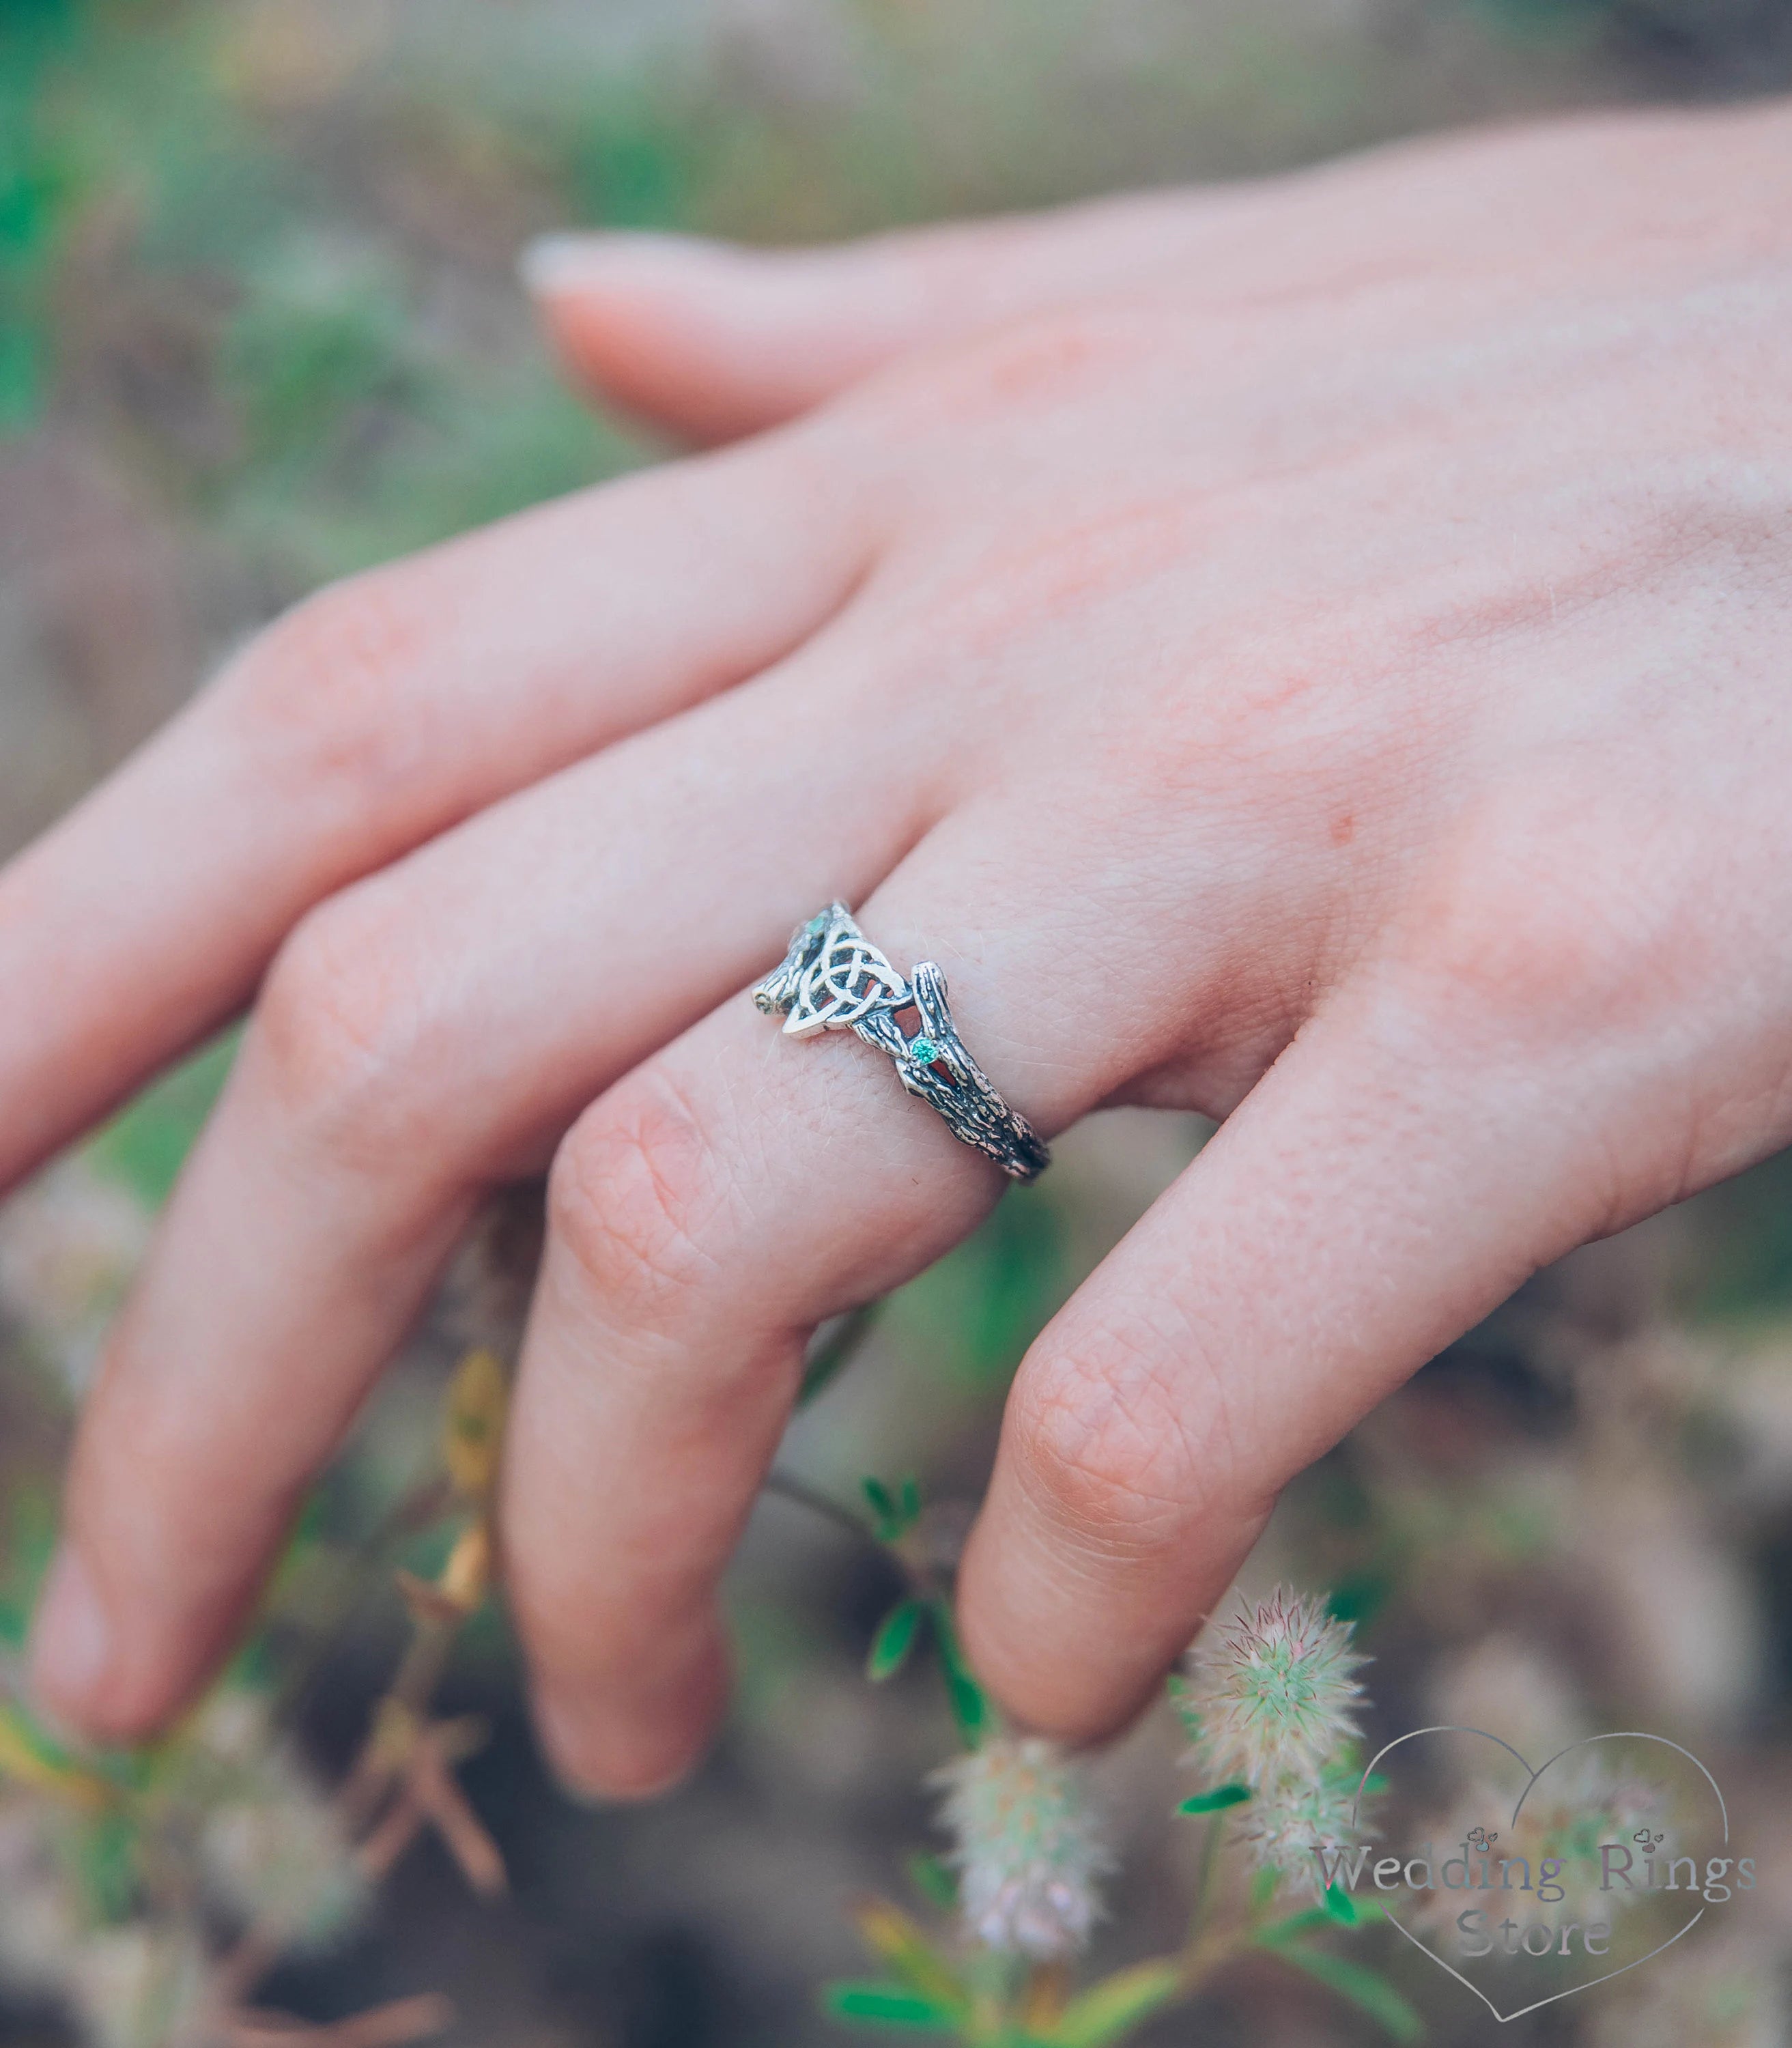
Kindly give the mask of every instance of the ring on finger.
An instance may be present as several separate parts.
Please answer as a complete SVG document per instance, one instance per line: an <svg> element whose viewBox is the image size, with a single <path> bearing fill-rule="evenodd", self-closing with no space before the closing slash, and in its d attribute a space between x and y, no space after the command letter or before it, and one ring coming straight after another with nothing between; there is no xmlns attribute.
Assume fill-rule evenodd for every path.
<svg viewBox="0 0 1792 2048"><path fill-rule="evenodd" d="M934 961L919 961L908 981L863 934L845 905L836 901L796 931L783 963L753 990L754 1001L762 1013L785 1015L784 1031L797 1038L846 1029L891 1057L904 1089L931 1104L959 1140L983 1153L1017 1181L1031 1181L1050 1163L1049 1150L1022 1115L1007 1103L962 1043L950 1015L943 972ZM904 1031L900 1018L912 1011L919 1022L913 1035Z"/></svg>

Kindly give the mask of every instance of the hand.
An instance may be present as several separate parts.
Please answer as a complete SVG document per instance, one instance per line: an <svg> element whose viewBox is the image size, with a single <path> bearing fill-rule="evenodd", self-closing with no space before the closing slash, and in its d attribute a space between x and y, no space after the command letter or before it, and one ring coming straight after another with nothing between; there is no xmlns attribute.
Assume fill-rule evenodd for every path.
<svg viewBox="0 0 1792 2048"><path fill-rule="evenodd" d="M661 1785L698 1751L723 1685L715 1586L782 1429L809 1329L917 1272L975 1225L1001 1184L851 1038L785 1038L741 994L810 911L839 894L898 965L940 960L966 1042L1045 1133L1116 1100L1195 1107L1227 1120L1208 1149L1039 1338L1022 1368L961 1590L970 1651L1010 1710L1072 1738L1111 1729L1135 1709L1236 1569L1286 1480L1538 1265L1733 1171L1792 1138L1792 118L1767 111L1603 122L1395 151L1273 183L782 257L626 239L549 249L535 272L554 334L601 389L676 427L756 439L559 503L324 593L276 626L142 754L0 879L4 1173L22 1173L200 1034L252 1002L240 1059L169 1209L82 1424L34 1677L63 1719L118 1737L165 1717L218 1656L293 1507L435 1282L482 1189L552 1163L549 1244L520 1371L503 1508L510 1586L550 1749L573 1779L619 1793Z"/></svg>

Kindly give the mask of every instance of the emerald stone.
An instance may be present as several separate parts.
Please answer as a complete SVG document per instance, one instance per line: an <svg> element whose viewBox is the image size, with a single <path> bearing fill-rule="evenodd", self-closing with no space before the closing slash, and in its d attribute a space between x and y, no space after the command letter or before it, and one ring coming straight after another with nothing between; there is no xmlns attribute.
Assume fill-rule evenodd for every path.
<svg viewBox="0 0 1792 2048"><path fill-rule="evenodd" d="M939 1048L932 1039L925 1036L918 1036L910 1041L908 1049L912 1058L920 1064L931 1064L939 1057Z"/></svg>

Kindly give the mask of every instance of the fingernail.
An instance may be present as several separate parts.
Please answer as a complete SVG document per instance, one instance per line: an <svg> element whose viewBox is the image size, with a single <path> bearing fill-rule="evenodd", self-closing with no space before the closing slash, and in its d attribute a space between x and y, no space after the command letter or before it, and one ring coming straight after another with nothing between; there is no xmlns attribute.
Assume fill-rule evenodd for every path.
<svg viewBox="0 0 1792 2048"><path fill-rule="evenodd" d="M580 1804L597 1803L602 1798L589 1784L577 1763L583 1745L583 1716L565 1702L538 1690L533 1702L535 1723L544 1757L563 1792Z"/></svg>
<svg viewBox="0 0 1792 2048"><path fill-rule="evenodd" d="M646 1770L640 1767L647 1759L614 1755L605 1759L606 1766L595 1774L591 1767L592 1747L588 1715L563 1701L538 1693L535 1703L535 1716L544 1753L561 1788L570 1798L584 1806L607 1806L650 1800L670 1790L688 1775L688 1763L682 1760L669 1769L657 1755Z"/></svg>
<svg viewBox="0 0 1792 2048"><path fill-rule="evenodd" d="M111 1624L88 1569L78 1550L65 1544L58 1552L48 1573L33 1627L30 1661L30 1685L33 1699L50 1718L68 1713L82 1719L99 1702L113 1647Z"/></svg>
<svg viewBox="0 0 1792 2048"><path fill-rule="evenodd" d="M579 287L605 267L605 258L615 248L617 238L607 235L556 232L538 236L526 244L518 257L517 272L526 289L537 296L550 296Z"/></svg>
<svg viewBox="0 0 1792 2048"><path fill-rule="evenodd" d="M589 238L567 233L553 233L536 237L524 246L517 258L517 273L525 289L533 295L550 296L574 285L590 267Z"/></svg>
<svg viewBox="0 0 1792 2048"><path fill-rule="evenodd" d="M544 1756L563 1793L579 1803L587 1805L609 1804L607 1789L595 1781L590 1767L591 1736L588 1713L565 1697L538 1693L535 1701L535 1717Z"/></svg>
<svg viewBox="0 0 1792 2048"><path fill-rule="evenodd" d="M698 238L640 231L549 233L533 239L523 246L517 258L517 273L525 289L536 297L551 297L578 289L615 272L619 262L709 246Z"/></svg>

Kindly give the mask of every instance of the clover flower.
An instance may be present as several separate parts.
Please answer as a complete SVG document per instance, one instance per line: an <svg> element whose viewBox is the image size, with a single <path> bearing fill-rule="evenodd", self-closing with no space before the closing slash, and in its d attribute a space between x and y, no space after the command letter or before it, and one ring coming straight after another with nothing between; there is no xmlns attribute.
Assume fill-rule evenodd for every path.
<svg viewBox="0 0 1792 2048"><path fill-rule="evenodd" d="M1770 1936L1738 1930L1689 1953L1675 1968L1653 1974L1646 1983L1635 1977L1600 2002L1587 2035L1592 2048L1678 2048L1693 2042L1701 2048L1782 2048L1792 2034L1792 2012L1782 1982L1781 1961Z"/></svg>
<svg viewBox="0 0 1792 2048"><path fill-rule="evenodd" d="M1511 1810L1525 1773L1471 1776L1414 1832L1425 1860L1439 1868L1445 1859L1462 1857L1478 1871L1484 1861L1488 1884L1504 1891L1509 1884L1502 1864L1522 1865L1522 1875L1511 1891L1527 1890L1546 1858L1559 1865L1553 1879L1563 1894L1549 1906L1556 1922L1615 1920L1649 1899L1647 1891L1602 1888L1601 1843L1630 1844L1638 1827L1662 1828L1672 1819L1664 1794L1614 1760L1602 1747L1591 1747L1557 1763L1526 1796L1515 1819ZM1441 1886L1409 1894L1404 1909L1414 1927L1446 1930L1465 1903L1461 1894ZM1472 1840L1472 1831L1491 1824L1495 1830L1484 1849Z"/></svg>
<svg viewBox="0 0 1792 2048"><path fill-rule="evenodd" d="M1550 1856L1560 1861L1565 1897L1556 1910L1561 1919L1578 1914L1613 1919L1647 1896L1616 1884L1608 1892L1600 1887L1602 1843L1631 1844L1639 1829L1656 1833L1674 1824L1673 1802L1603 1746L1588 1747L1558 1765L1538 1782L1511 1832L1514 1853L1537 1860Z"/></svg>
<svg viewBox="0 0 1792 2048"><path fill-rule="evenodd" d="M1318 1601L1279 1587L1266 1602L1242 1604L1228 1630L1203 1635L1188 1655L1186 1678L1176 1704L1193 1744L1190 1758L1213 1782L1241 1780L1255 1790L1288 1777L1311 1781L1358 1739L1357 1705L1363 1691L1352 1674L1367 1660L1352 1649L1350 1626L1328 1614Z"/></svg>
<svg viewBox="0 0 1792 2048"><path fill-rule="evenodd" d="M1050 1961L1084 1945L1099 1909L1096 1880L1112 1865L1091 1818L1083 1775L1057 1744L1040 1738L998 1737L935 1773L934 1781L945 1789L940 1818L956 1843L951 1860L960 1872L961 1908L969 1930L988 1948Z"/></svg>
<svg viewBox="0 0 1792 2048"><path fill-rule="evenodd" d="M1331 1771L1310 1779L1286 1773L1259 1790L1238 1812L1232 1839L1246 1850L1256 1869L1273 1871L1279 1882L1320 1897L1325 1890L1323 1857L1350 1848L1362 1835L1373 1832L1352 1822L1357 1780L1350 1772Z"/></svg>
<svg viewBox="0 0 1792 2048"><path fill-rule="evenodd" d="M199 1861L208 1891L250 1924L266 1919L290 1930L294 1942L323 1941L351 1920L365 1903L366 1887L358 1875L340 1825L330 1806L289 1756L277 1751L265 1759L252 1792L222 1805L206 1816L199 1839Z"/></svg>
<svg viewBox="0 0 1792 2048"><path fill-rule="evenodd" d="M1317 1896L1324 1888L1321 1856L1347 1848L1368 1831L1354 1821L1357 1780L1345 1760L1360 1735L1356 1716L1363 1692L1352 1674L1367 1660L1351 1648L1351 1630L1315 1600L1279 1587L1266 1601L1241 1604L1229 1625L1204 1635L1191 1650L1175 1697L1177 1710L1193 1741L1189 1759L1200 1770L1208 1789L1242 1782L1251 1795L1238 1812L1232 1837L1259 1869Z"/></svg>
<svg viewBox="0 0 1792 2048"><path fill-rule="evenodd" d="M366 1904L366 1884L358 1872L337 1810L272 1724L266 1700L250 1693L225 1691L208 1702L199 1717L182 1787L198 1811L197 1864L206 1891L215 1904L250 1924L271 1921L300 1942L325 1940L353 1919Z"/></svg>
<svg viewBox="0 0 1792 2048"><path fill-rule="evenodd" d="M99 1930L84 1941L68 1988L83 2034L92 2048L150 2048L190 2035L204 2013L208 1978L206 1956L196 1937L188 1929L138 1922Z"/></svg>
<svg viewBox="0 0 1792 2048"><path fill-rule="evenodd" d="M55 1992L64 1985L87 1929L68 1856L59 1854L40 1810L29 1796L9 1791L0 1795L0 1982L15 1991L34 1996Z"/></svg>
<svg viewBox="0 0 1792 2048"><path fill-rule="evenodd" d="M104 1334L149 1244L150 1213L129 1191L78 1155L59 1162L0 1209L0 1309L22 1324L34 1350L60 1375L70 1394L85 1392Z"/></svg>

